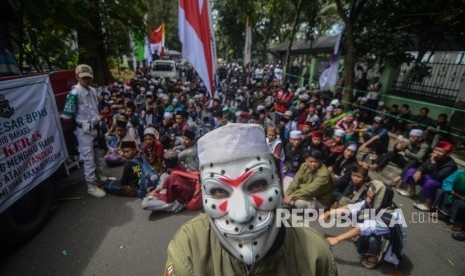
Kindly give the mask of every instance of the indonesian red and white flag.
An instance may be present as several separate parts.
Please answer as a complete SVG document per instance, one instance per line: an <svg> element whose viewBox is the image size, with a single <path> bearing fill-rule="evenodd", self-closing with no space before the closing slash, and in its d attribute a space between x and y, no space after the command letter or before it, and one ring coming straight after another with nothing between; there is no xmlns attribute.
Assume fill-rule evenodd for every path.
<svg viewBox="0 0 465 276"><path fill-rule="evenodd" d="M210 6L208 0L179 0L179 7L178 20L179 36L180 40L183 45L182 50L182 56L189 61L205 84L211 97L213 97L215 89L216 67L216 49L214 33L212 23Z"/></svg>
<svg viewBox="0 0 465 276"><path fill-rule="evenodd" d="M158 28L152 31L151 32L149 40L150 40L150 44L152 52L153 52L156 50L157 50L159 54L164 46L165 48L165 27L163 22Z"/></svg>

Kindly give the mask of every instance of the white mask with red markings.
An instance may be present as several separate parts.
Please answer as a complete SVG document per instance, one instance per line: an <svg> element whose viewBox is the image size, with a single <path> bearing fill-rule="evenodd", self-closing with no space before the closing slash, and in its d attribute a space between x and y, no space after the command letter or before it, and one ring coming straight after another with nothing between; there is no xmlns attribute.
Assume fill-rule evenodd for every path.
<svg viewBox="0 0 465 276"><path fill-rule="evenodd" d="M203 194L203 203L205 211L212 219L211 224L222 246L226 249L235 257L250 266L262 259L274 243L279 230L275 225L275 211L281 204L282 195L277 171L272 154L264 154L251 157L244 157L233 161L203 164L201 174Z"/></svg>

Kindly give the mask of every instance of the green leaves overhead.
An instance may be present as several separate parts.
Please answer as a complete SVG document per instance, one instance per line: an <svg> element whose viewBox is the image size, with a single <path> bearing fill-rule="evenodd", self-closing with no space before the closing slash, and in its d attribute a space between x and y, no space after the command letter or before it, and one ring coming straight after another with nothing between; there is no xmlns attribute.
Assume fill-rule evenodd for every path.
<svg viewBox="0 0 465 276"><path fill-rule="evenodd" d="M268 47L273 44L288 42L293 34L299 39L308 39L313 36L316 23L316 15L319 8L319 1L303 1L298 5L299 0L231 0L227 1L213 0L213 7L217 12L216 16L217 18L216 34L218 42L218 49L219 55L226 59L241 59L243 56L243 52L245 40L245 28L248 17L253 21L253 36L252 52L256 55L261 55L263 60L267 52ZM296 25L296 30L294 34L292 32L295 23ZM297 22L295 22L297 12L299 14Z"/></svg>
<svg viewBox="0 0 465 276"><path fill-rule="evenodd" d="M420 62L427 51L440 49L446 40L464 46L465 41L465 2L461 0L431 0L427 1L407 0L267 0L210 0L212 4L217 43L218 57L229 61L233 59L241 60L243 56L246 23L249 17L253 28L252 56L260 62L264 62L270 45L306 40L322 35L336 22L345 21L346 25L345 43L342 49L347 65L365 61L368 65L379 63L397 66L403 62L413 60L406 52L416 48L419 53L416 57L416 63ZM166 0L12 0L18 9L18 21L11 24L9 29L14 53L22 70L30 69L36 71L73 68L78 62L87 62L96 67L98 82L106 82L111 78L107 61L132 54L129 41L129 33L148 33L147 25L155 28L165 21L166 46L171 49L181 50L177 28L178 1ZM352 75L353 71L351 66L346 66L347 75ZM350 85L350 77L345 81Z"/></svg>
<svg viewBox="0 0 465 276"><path fill-rule="evenodd" d="M96 80L101 83L106 82L111 78L107 62L107 58L130 53L129 40L129 32L136 30L145 30L144 15L147 11L147 4L145 0L126 0L122 1L114 0L43 0L39 1L29 0L14 0L13 2L19 10L19 24L12 25L11 37L15 54L22 70L46 71L69 68L75 66L77 62L86 62L96 67Z"/></svg>

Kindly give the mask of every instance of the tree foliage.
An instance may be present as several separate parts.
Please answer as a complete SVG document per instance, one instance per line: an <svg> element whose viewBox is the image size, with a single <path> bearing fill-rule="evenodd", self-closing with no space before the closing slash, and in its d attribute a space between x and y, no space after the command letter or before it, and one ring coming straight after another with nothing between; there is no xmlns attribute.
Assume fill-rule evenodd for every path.
<svg viewBox="0 0 465 276"><path fill-rule="evenodd" d="M297 37L300 39L309 39L313 37L319 1L287 0L249 0L245 1L237 0L226 1L214 0L212 5L217 12L217 25L216 27L218 43L219 55L227 60L242 59L245 40L245 30L247 18L251 19L253 23L252 34L252 52L257 56L261 56L260 62L264 62L270 43L281 43L293 40Z"/></svg>
<svg viewBox="0 0 465 276"><path fill-rule="evenodd" d="M178 35L178 1L160 0L148 0L148 15L147 24L153 28L157 28L163 23L165 23L165 44L167 48L177 50L181 50L181 46Z"/></svg>
<svg viewBox="0 0 465 276"><path fill-rule="evenodd" d="M37 71L52 70L56 68L67 68L69 60L77 60L77 55L76 48L71 47L70 42L75 39L75 34L71 30L66 15L72 12L69 5L66 1L52 0L41 1L23 0L12 1L18 9L19 17L18 24L13 24L11 32L11 39L13 44L13 48L17 56L20 67L24 71L30 67Z"/></svg>
<svg viewBox="0 0 465 276"><path fill-rule="evenodd" d="M13 43L13 48L21 68L25 72L28 68L40 72L74 67L78 63L87 63L94 68L95 80L99 83L108 82L111 78L107 59L130 53L129 40L129 31L134 30L145 30L144 15L147 10L147 3L143 0L108 1L100 0L43 0L39 1L27 0L15 0L13 2L19 10L19 23L12 26L11 39Z"/></svg>
<svg viewBox="0 0 465 276"><path fill-rule="evenodd" d="M346 86L353 87L354 76L353 71L355 62L364 62L370 66L376 63L397 67L406 62L414 62L418 70L412 70L421 73L416 74L416 80L428 75L429 70L423 62L423 58L426 53L436 51L444 41L459 43L465 41L464 29L465 25L464 17L465 3L459 0L433 0L429 1L397 0L392 1L380 0L375 1L355 0L334 0L337 6L339 15L346 25L344 54L346 61ZM349 89L346 94L345 100L350 101L352 93ZM415 59L407 51L419 51Z"/></svg>
<svg viewBox="0 0 465 276"><path fill-rule="evenodd" d="M420 63L426 52L435 51L445 39L456 41L464 41L464 30L465 24L463 20L465 4L461 1L453 0L437 0L427 1L399 0L397 1L377 1L367 2L355 27L356 38L355 45L357 59L371 63L375 62L384 63L396 67L405 62L413 61L413 57L407 54L407 50L415 50L419 52L414 62Z"/></svg>
<svg viewBox="0 0 465 276"><path fill-rule="evenodd" d="M404 0L376 0L372 1L360 0L319 0L315 1L295 0L211 0L217 40L218 57L228 60L239 60L243 58L246 22L250 18L253 24L252 33L253 40L252 49L253 57L260 62L265 62L270 45L312 39L316 36L324 34L327 29L337 21L344 21L346 27L343 48L343 54L346 59L346 86L353 86L353 65L358 62L364 62L369 65L379 63L397 66L406 61L411 61L420 66L425 54L429 51L435 51L446 40L464 44L465 38L465 3L461 0L434 0L426 1ZM22 70L46 71L50 70L72 68L79 62L86 62L95 68L97 83L108 82L111 78L108 64L108 60L119 58L123 55L132 56L129 38L132 33L149 34L148 26L155 28L165 22L166 46L171 49L181 50L177 29L178 1L166 0L45 0L38 1L28 0L11 0L19 10L19 20L10 26L10 31L13 51ZM417 48L419 53L415 60L406 52Z"/></svg>

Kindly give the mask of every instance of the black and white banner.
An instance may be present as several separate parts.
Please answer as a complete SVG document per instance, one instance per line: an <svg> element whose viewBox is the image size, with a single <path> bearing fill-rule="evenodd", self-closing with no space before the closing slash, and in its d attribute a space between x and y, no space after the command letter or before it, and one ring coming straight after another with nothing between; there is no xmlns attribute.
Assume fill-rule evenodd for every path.
<svg viewBox="0 0 465 276"><path fill-rule="evenodd" d="M48 75L41 75L10 80L0 82L0 213L37 185L46 179L57 170L67 157L67 152L60 123L59 115Z"/></svg>

